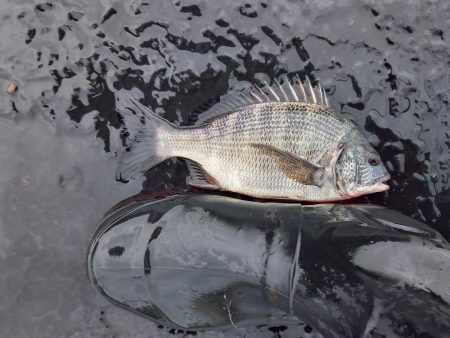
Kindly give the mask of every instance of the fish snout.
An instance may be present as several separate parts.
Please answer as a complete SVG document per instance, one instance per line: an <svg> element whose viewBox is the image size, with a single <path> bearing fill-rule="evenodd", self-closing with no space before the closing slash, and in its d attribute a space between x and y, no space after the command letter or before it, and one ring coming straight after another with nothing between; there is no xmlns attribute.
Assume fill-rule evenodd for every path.
<svg viewBox="0 0 450 338"><path fill-rule="evenodd" d="M387 180L390 179L390 176L387 170L384 166L385 165L379 165L375 167L373 167L371 168L372 172L371 174L375 181L378 182L382 182Z"/></svg>
<svg viewBox="0 0 450 338"><path fill-rule="evenodd" d="M389 174L384 174L386 175L377 178L376 181L377 183L382 182L383 182L387 181L391 179L391 175Z"/></svg>

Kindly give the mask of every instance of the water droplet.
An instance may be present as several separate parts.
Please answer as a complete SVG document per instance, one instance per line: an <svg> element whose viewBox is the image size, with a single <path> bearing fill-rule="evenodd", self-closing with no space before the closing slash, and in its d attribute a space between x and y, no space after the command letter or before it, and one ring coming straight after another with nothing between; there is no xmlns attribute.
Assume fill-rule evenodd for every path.
<svg viewBox="0 0 450 338"><path fill-rule="evenodd" d="M32 181L30 177L28 176L23 176L21 179L21 183L25 186L26 186L30 185Z"/></svg>
<svg viewBox="0 0 450 338"><path fill-rule="evenodd" d="M432 172L434 173L431 173L430 177L431 177L432 182L437 182L439 177L437 173L436 172Z"/></svg>

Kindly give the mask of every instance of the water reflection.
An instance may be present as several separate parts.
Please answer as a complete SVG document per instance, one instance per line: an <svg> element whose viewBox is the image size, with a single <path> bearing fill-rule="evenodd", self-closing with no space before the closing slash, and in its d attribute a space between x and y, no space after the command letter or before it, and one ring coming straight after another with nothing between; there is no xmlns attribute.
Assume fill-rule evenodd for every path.
<svg viewBox="0 0 450 338"><path fill-rule="evenodd" d="M448 333L450 292L447 281L450 277L450 246L439 234L424 224L386 208L367 205L318 205L304 206L297 204L259 203L212 195L180 195L158 199L129 200L107 215L96 231L89 247L87 264L90 278L98 290L112 302L166 326L192 330L210 330L262 325L297 325L303 321L325 337L348 337L383 334L392 337L409 337L426 333L434 338Z"/></svg>

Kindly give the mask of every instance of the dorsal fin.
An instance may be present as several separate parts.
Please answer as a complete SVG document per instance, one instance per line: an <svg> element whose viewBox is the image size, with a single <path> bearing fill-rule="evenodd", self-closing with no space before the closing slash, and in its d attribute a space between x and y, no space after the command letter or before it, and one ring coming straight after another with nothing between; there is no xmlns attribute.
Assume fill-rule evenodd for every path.
<svg viewBox="0 0 450 338"><path fill-rule="evenodd" d="M220 102L220 98L216 97L218 98L210 99L196 108L195 110L190 113L187 123L190 125L195 124L198 119L199 116L203 114L208 110Z"/></svg>
<svg viewBox="0 0 450 338"><path fill-rule="evenodd" d="M326 92L320 85L314 89L307 75L305 85L297 74L290 82L286 75L280 78L269 85L267 82L261 87L255 85L251 87L239 91L235 90L228 93L220 98L220 102L205 110L205 107L200 106L193 114L198 117L196 125L203 124L218 116L231 112L243 106L260 103L271 102L293 102L312 103L326 107L330 107Z"/></svg>

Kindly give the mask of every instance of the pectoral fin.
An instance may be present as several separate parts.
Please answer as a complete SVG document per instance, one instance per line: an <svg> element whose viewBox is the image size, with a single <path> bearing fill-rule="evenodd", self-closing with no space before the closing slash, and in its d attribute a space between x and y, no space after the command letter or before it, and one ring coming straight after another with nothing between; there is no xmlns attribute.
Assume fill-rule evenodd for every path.
<svg viewBox="0 0 450 338"><path fill-rule="evenodd" d="M274 159L280 168L288 177L297 182L306 185L322 186L325 180L325 168L316 165L306 160L271 146L259 144L251 144L252 148L258 149L261 154L268 156Z"/></svg>

